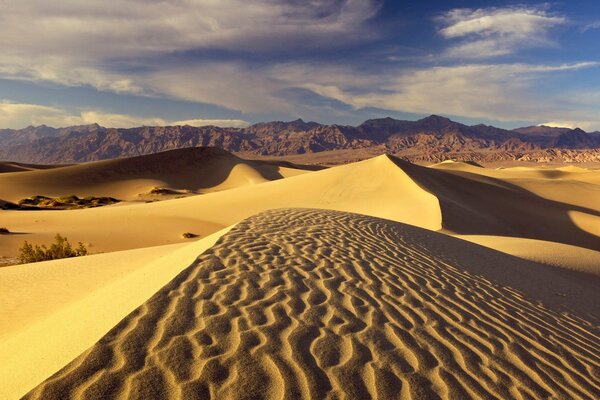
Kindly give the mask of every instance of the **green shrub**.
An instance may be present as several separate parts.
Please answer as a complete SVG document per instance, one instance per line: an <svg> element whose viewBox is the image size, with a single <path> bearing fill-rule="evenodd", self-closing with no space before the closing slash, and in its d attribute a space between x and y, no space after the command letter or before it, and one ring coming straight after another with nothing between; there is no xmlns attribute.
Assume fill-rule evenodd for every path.
<svg viewBox="0 0 600 400"><path fill-rule="evenodd" d="M87 248L79 241L78 246L74 249L67 239L59 234L55 235L55 241L49 248L45 245L32 245L26 241L19 250L19 258L21 263L28 263L73 257L84 256L88 254Z"/></svg>

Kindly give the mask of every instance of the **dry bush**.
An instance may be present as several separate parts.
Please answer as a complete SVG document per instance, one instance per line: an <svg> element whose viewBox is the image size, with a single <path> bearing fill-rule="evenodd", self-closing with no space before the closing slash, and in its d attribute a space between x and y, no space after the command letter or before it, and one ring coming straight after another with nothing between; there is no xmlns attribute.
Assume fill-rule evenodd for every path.
<svg viewBox="0 0 600 400"><path fill-rule="evenodd" d="M67 239L59 234L58 233L55 237L55 242L48 247L45 245L32 245L26 241L19 250L19 258L21 263L28 263L73 257L84 256L88 254L87 248L80 242L78 242L78 246L74 249Z"/></svg>

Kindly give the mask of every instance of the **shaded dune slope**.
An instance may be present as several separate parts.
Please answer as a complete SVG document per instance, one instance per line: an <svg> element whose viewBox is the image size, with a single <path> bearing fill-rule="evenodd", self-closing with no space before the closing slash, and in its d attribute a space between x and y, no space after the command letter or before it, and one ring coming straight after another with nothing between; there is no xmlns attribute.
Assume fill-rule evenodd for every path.
<svg viewBox="0 0 600 400"><path fill-rule="evenodd" d="M550 169L546 168L520 167L500 169L477 168L463 162L446 162L429 166L429 168L440 169L467 178L479 175L501 180L531 192L546 199L592 209L600 212L600 170L591 170L570 166Z"/></svg>
<svg viewBox="0 0 600 400"><path fill-rule="evenodd" d="M459 399L555 398L560 399L597 398L600 393L600 353L598 347L598 281L585 280L430 231L382 219L340 212L302 209L270 210L241 222L181 274L109 332L98 343L30 393L28 399L106 398L157 399L175 398L196 399L370 398Z"/></svg>
<svg viewBox="0 0 600 400"><path fill-rule="evenodd" d="M588 208L544 198L518 186L497 178L469 173L458 174L442 170L418 166L393 157L390 158L421 187L436 196L439 201L442 218L442 226L447 232L466 235L490 235L528 238L568 244L600 251L600 237L580 228L572 219L571 213L578 212L600 225L600 211Z"/></svg>
<svg viewBox="0 0 600 400"><path fill-rule="evenodd" d="M330 209L353 212L395 220L434 230L441 229L441 217L438 199L421 188L386 156L381 156L369 160L254 185L250 185L203 195L146 204L136 204L80 210L23 212L11 211L4 212L4 223L15 232L28 232L27 240L50 240L59 226L61 233L85 242L93 243L98 251L111 251L164 244L176 240L182 232L188 231L205 235L236 223L259 212L274 208L291 207L304 207ZM22 243L23 237L13 236L0 243L0 253L14 251ZM119 223L119 230L113 230L114 225Z"/></svg>
<svg viewBox="0 0 600 400"><path fill-rule="evenodd" d="M46 165L30 164L14 162L0 162L0 173L19 172L23 172L28 171L50 169L60 167L60 165Z"/></svg>
<svg viewBox="0 0 600 400"><path fill-rule="evenodd" d="M301 169L290 164L244 160L217 148L200 147L174 150L144 156L93 162L50 169L16 173L0 174L0 199L13 201L37 194L56 196L75 194L81 196L89 195L118 197L124 199L132 198L156 186L205 191L216 187L222 189L283 178L282 169Z"/></svg>

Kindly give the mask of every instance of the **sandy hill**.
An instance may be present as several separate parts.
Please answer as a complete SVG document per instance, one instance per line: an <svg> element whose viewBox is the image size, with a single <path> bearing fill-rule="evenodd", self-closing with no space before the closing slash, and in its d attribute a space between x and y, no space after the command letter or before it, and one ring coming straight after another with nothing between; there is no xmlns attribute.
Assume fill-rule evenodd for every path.
<svg viewBox="0 0 600 400"><path fill-rule="evenodd" d="M36 170L49 169L59 167L59 165L47 165L31 164L12 162L0 162L0 173L17 172L32 171Z"/></svg>
<svg viewBox="0 0 600 400"><path fill-rule="evenodd" d="M532 239L566 244L596 251L600 250L600 188L591 180L530 178L520 183L509 177L498 176L504 171L495 171L469 166L480 173L420 167L389 156L381 156L369 160L263 183L197 196L148 204L138 204L69 211L3 212L3 222L12 232L28 234L4 236L0 246L0 254L15 254L18 245L25 239L33 241L49 241L57 231L73 240L93 243L93 251L112 251L179 242L182 231L206 235L264 210L285 207L309 207L354 212L398 221L433 230L442 230L450 234L500 236ZM596 171L579 174L599 177L600 173ZM558 170L560 176L578 174Z"/></svg>
<svg viewBox="0 0 600 400"><path fill-rule="evenodd" d="M598 350L599 282L526 261L438 233L387 220L341 212L300 209L283 209L265 212L241 222L163 288L114 327L92 347L25 396L29 399L188 399L329 398L498 399L521 398L593 399L600 393L600 355Z"/></svg>
<svg viewBox="0 0 600 400"><path fill-rule="evenodd" d="M180 236L184 231L204 235L238 222L260 211L284 207L314 207L356 212L398 220L435 230L441 229L441 217L438 202L435 196L421 189L402 169L397 167L386 155L366 161L300 175L279 180L175 200L79 210L26 212L22 211L3 211L3 224L17 234L5 236L0 244L0 253L15 254L18 246L25 239L33 241L50 241L58 231L72 240L93 243L93 251L111 251L173 243L181 240Z"/></svg>
<svg viewBox="0 0 600 400"><path fill-rule="evenodd" d="M225 151L214 148L199 147L175 150L143 156L94 162L43 170L33 170L29 172L0 174L0 200L15 201L32 195L61 196L73 195L84 196L109 196L121 199L137 199L139 194L146 193L155 187L162 187L207 192L219 190L278 179L303 172L309 167L301 167L288 163L279 163L243 160Z"/></svg>
<svg viewBox="0 0 600 400"><path fill-rule="evenodd" d="M208 398L260 398L259 393L275 398L461 398L597 398L600 391L599 316L600 270L600 172L578 168L512 168L493 170L466 163L448 162L424 168L387 155L323 170L307 171L285 163L247 161L215 149L199 148L36 171L0 173L0 190L10 197L35 187L48 189L48 194L111 195L129 199L155 186L197 190L205 194L153 203L129 202L101 208L59 211L0 211L0 224L12 232L0 236L0 255L15 255L23 240L48 243L58 231L74 242L92 243L91 252L117 252L0 269L0 398L18 398L40 384L29 398ZM184 231L201 235L198 242L180 238Z"/></svg>
<svg viewBox="0 0 600 400"><path fill-rule="evenodd" d="M34 386L61 368L95 343L103 335L191 264L203 252L214 244L228 229L194 242L146 248L0 268L0 291L3 295L0 304L0 360L0 399L18 399Z"/></svg>

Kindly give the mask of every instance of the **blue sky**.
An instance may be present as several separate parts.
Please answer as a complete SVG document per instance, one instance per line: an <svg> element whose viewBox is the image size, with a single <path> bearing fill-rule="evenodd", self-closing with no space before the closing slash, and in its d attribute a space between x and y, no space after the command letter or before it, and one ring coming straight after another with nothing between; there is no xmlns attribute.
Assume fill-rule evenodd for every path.
<svg viewBox="0 0 600 400"><path fill-rule="evenodd" d="M327 123L357 124L367 119L386 116L414 119L431 114L444 115L465 123L486 123L508 128L545 123L557 126L578 126L588 130L600 130L600 1L571 0L567 2L437 1L412 2L368 0L168 0L138 0L107 2L96 0L66 0L54 5L44 0L26 0L19 2L3 2L0 21L0 128L20 128L30 125L62 126L92 123L116 127L175 124L241 126L258 121L304 119Z"/></svg>

